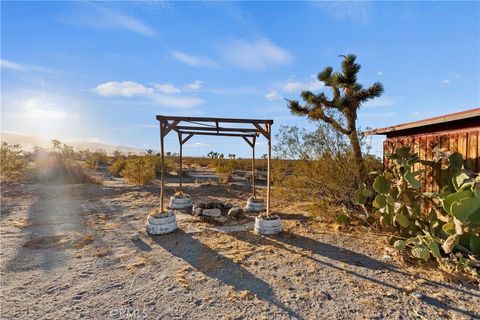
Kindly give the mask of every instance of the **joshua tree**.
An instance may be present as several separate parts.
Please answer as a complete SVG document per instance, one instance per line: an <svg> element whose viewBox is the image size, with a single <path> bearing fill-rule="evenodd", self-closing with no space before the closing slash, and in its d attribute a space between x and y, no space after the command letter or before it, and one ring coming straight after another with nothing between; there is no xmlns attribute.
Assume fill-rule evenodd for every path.
<svg viewBox="0 0 480 320"><path fill-rule="evenodd" d="M293 114L306 117L312 120L320 120L329 124L337 131L342 134L347 135L351 143L354 159L360 179L364 179L366 175L366 171L359 138L356 125L357 116L357 112L363 103L373 98L381 96L384 91L383 85L378 81L368 88L364 89L362 85L357 82L357 75L362 66L355 62L357 56L350 54L346 56L342 55L343 59L341 72L334 72L332 67L327 67L317 75L318 80L323 82L327 87L331 87L332 91L332 98L330 99L323 93L315 94L310 91L302 91L301 96L305 102L302 106L298 101L292 100L286 100L290 103L288 106ZM346 127L329 114L332 111L336 111L343 115Z"/></svg>

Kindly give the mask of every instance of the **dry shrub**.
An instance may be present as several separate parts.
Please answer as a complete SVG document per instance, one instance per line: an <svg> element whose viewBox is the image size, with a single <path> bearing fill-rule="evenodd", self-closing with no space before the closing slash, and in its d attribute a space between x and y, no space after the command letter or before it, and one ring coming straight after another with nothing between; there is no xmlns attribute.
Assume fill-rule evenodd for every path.
<svg viewBox="0 0 480 320"><path fill-rule="evenodd" d="M123 177L129 182L136 185L146 185L151 183L155 178L155 163L150 155L146 157L133 158L126 160L125 168L122 170L121 175Z"/></svg>
<svg viewBox="0 0 480 320"><path fill-rule="evenodd" d="M0 171L2 179L14 181L17 180L21 180L24 176L29 166L29 162L26 155L24 151L22 150L20 145L10 145L6 142L2 142L0 154Z"/></svg>
<svg viewBox="0 0 480 320"><path fill-rule="evenodd" d="M238 169L238 160L232 159L224 159L218 158L220 159L212 159L209 165L209 167L214 169L217 174L230 174L234 173L234 171Z"/></svg>
<svg viewBox="0 0 480 320"><path fill-rule="evenodd" d="M358 177L350 145L344 136L334 131L329 125L319 124L316 130L312 132L301 130L297 127L281 126L277 139L278 143L274 148L275 153L282 159L275 159L273 165L272 176L275 187L275 192L285 193L292 198L322 206L322 210L313 210L317 212L325 212L324 208L332 205L352 208L356 205L352 200L360 181L366 181L367 177ZM367 172L376 171L382 168L381 162L375 157L367 154L364 158Z"/></svg>
<svg viewBox="0 0 480 320"><path fill-rule="evenodd" d="M113 176L117 177L121 177L121 173L124 169L126 164L126 160L122 158L117 158L119 159L114 160L111 166L109 166L108 170Z"/></svg>
<svg viewBox="0 0 480 320"><path fill-rule="evenodd" d="M84 160L86 167L90 169L96 169L98 165L107 165L110 161L110 160L105 151L102 150L98 151L93 151L93 152L87 149L80 152L83 160Z"/></svg>

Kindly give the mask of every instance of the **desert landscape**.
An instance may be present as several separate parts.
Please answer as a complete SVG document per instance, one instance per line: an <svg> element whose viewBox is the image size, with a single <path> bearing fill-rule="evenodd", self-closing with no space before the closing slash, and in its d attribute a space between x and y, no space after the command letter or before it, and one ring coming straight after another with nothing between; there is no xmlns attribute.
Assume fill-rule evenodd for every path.
<svg viewBox="0 0 480 320"><path fill-rule="evenodd" d="M151 237L145 233L145 216L158 205L159 181L149 186L133 186L99 168L95 174L103 184L42 184L2 183L2 222L1 282L2 318L69 318L122 319L126 318L199 319L312 319L325 318L384 319L430 319L434 318L475 319L480 313L478 286L449 278L432 267L406 264L403 257L387 244L387 235L365 230L364 226L351 226L341 229L338 225L321 223L308 217L300 203L286 203L274 198L274 210L281 213L285 231L278 235L269 237L253 234L253 215L221 224L178 212L179 230L167 235ZM200 168L188 168L190 175L184 186L194 202L216 200L244 206L249 195L250 185L238 175L233 182L221 184L211 170ZM177 179L171 176L167 181L166 195L172 196L177 187Z"/></svg>

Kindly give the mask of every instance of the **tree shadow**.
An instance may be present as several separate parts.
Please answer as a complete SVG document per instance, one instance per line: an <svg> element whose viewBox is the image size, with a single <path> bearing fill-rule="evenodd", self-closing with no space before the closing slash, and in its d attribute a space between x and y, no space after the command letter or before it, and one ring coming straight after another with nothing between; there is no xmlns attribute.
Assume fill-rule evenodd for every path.
<svg viewBox="0 0 480 320"><path fill-rule="evenodd" d="M270 285L254 275L240 265L213 250L180 229L177 229L174 233L166 235L154 237L155 243L162 247L173 255L187 262L193 267L207 276L218 280L227 285L233 286L238 291L246 290L252 292L260 299L273 304L288 313L291 318L302 318L292 310L277 299Z"/></svg>
<svg viewBox="0 0 480 320"><path fill-rule="evenodd" d="M356 277L400 292L405 292L406 290L402 288L368 275L336 265L335 261L341 262L352 266L366 268L372 270L385 270L385 272L394 272L409 276L412 276L408 273L397 270L393 265L374 259L363 254L322 242L296 234L285 231L271 238L247 232L235 232L230 234L239 240L249 242L255 245L270 245L289 252L300 255L315 262L330 268L339 270ZM441 301L425 294L422 300L433 306L443 309L447 311L452 310L472 318L479 316L468 310L464 310ZM292 247L313 253L313 255L309 255L291 248ZM322 260L314 256L319 256L332 260L331 262ZM462 290L457 290L465 294L475 295L470 292ZM449 287L454 291L456 288Z"/></svg>

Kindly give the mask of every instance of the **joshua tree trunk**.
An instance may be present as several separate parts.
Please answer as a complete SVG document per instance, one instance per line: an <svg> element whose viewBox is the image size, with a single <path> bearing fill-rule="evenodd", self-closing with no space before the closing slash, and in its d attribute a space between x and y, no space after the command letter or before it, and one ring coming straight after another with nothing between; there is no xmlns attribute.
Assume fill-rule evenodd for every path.
<svg viewBox="0 0 480 320"><path fill-rule="evenodd" d="M355 164L357 171L359 182L366 178L366 170L362 153L361 148L360 142L356 126L356 122L357 114L356 109L348 111L346 115L348 127L349 134L348 135L351 145L353 153Z"/></svg>

